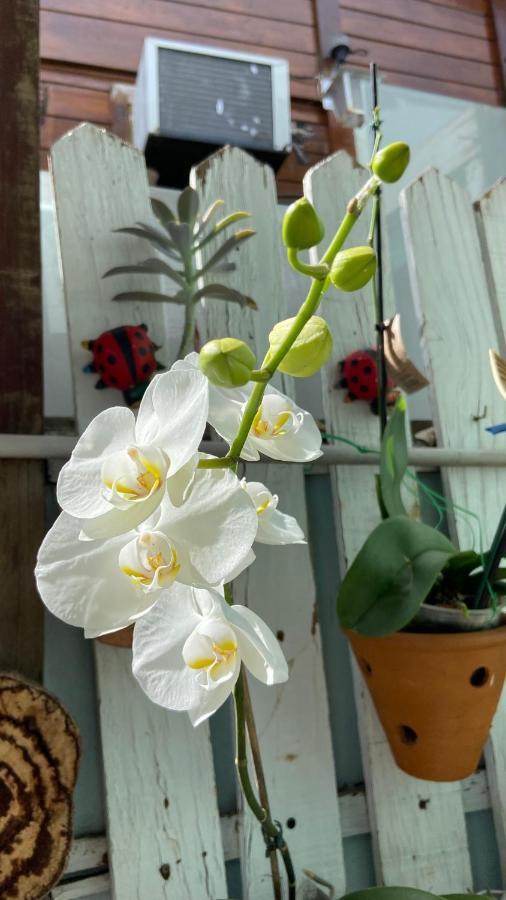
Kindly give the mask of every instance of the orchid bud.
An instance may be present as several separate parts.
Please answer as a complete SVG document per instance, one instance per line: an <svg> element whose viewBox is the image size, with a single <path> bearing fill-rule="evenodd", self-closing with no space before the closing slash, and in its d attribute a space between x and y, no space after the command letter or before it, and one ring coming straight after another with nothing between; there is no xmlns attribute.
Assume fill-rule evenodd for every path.
<svg viewBox="0 0 506 900"><path fill-rule="evenodd" d="M288 207L283 218L282 229L282 238L286 247L298 250L308 249L320 243L324 236L324 227L313 206L306 198L302 197Z"/></svg>
<svg viewBox="0 0 506 900"><path fill-rule="evenodd" d="M362 246L344 250L338 253L331 268L330 277L333 284L340 290L347 292L354 292L364 287L375 274L377 263L375 250L368 246Z"/></svg>
<svg viewBox="0 0 506 900"><path fill-rule="evenodd" d="M204 345L200 352L199 359L200 368L212 384L226 388L241 387L249 382L252 370L256 367L256 359L254 353L246 343L238 339L227 337L210 341Z"/></svg>
<svg viewBox="0 0 506 900"><path fill-rule="evenodd" d="M312 316L303 328L290 349L278 367L281 372L297 377L308 377L317 372L328 359L332 349L332 337L327 323L320 316ZM289 318L276 324L269 335L270 354L275 353L279 348L287 336L294 322L294 318Z"/></svg>
<svg viewBox="0 0 506 900"><path fill-rule="evenodd" d="M373 173L384 182L389 183L393 183L399 180L405 172L410 160L410 150L409 145L403 142L394 142L378 152L374 157L371 166Z"/></svg>

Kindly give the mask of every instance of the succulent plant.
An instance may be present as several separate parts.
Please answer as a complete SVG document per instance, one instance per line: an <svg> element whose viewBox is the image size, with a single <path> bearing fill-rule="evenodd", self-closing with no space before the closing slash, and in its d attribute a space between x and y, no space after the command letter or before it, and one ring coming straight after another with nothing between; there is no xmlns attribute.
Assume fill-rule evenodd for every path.
<svg viewBox="0 0 506 900"><path fill-rule="evenodd" d="M178 197L177 216L164 201L151 198L153 212L158 221L159 228L141 221L114 231L146 239L159 254L132 264L121 265L108 270L103 277L127 274L155 274L165 276L177 286L176 293L168 294L142 290L118 293L112 299L116 301L138 301L171 303L185 306L185 323L179 355L183 356L193 348L196 305L205 297L236 303L251 309L257 308L254 300L235 289L216 281L202 286L201 281L202 277L211 273L229 272L235 270L235 264L225 259L246 240L256 233L252 228L241 228L213 248L213 243L229 228L250 215L247 211L236 211L220 219L214 225L210 222L225 202L220 199L215 200L203 214L199 216L199 198L197 192L188 185ZM215 251L199 266L199 255L201 250L209 245Z"/></svg>

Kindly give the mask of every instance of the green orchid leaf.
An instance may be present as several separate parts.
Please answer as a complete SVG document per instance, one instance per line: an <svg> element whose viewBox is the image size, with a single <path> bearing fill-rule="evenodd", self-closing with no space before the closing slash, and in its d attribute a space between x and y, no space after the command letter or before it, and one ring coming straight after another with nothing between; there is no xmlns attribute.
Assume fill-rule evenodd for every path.
<svg viewBox="0 0 506 900"><path fill-rule="evenodd" d="M228 302L233 302L237 303L241 306L256 310L258 309L257 305L252 298L243 294L235 289L219 284L209 284L194 293L192 298L195 303L205 297L224 300Z"/></svg>
<svg viewBox="0 0 506 900"><path fill-rule="evenodd" d="M407 887L392 887L384 886L367 888L344 895L340 900L436 900L442 900L439 896L432 893L415 888ZM472 895L465 895L475 900Z"/></svg>
<svg viewBox="0 0 506 900"><path fill-rule="evenodd" d="M167 295L154 292L142 291L129 291L120 293L112 297L113 301L149 302L160 303L173 303L179 305L185 305L188 301L188 291L181 291L174 295Z"/></svg>
<svg viewBox="0 0 506 900"><path fill-rule="evenodd" d="M398 401L385 429L382 441L380 459L380 473L381 501L389 516L408 515L401 497L401 487L408 463L408 452L406 436L406 403L405 398L401 396Z"/></svg>
<svg viewBox="0 0 506 900"><path fill-rule="evenodd" d="M136 226L114 229L115 233L129 234L136 237L140 237L146 240L153 246L169 257L174 259L178 258L174 245L167 237L150 226L140 224Z"/></svg>
<svg viewBox="0 0 506 900"><path fill-rule="evenodd" d="M169 234L174 244L183 258L186 258L190 252L192 236L192 230L187 222L172 222L167 225Z"/></svg>
<svg viewBox="0 0 506 900"><path fill-rule="evenodd" d="M153 212L160 223L164 228L167 228L168 223L176 220L175 214L173 212L167 204L157 198L150 198Z"/></svg>
<svg viewBox="0 0 506 900"><path fill-rule="evenodd" d="M237 248L241 242L251 237L256 233L254 229L242 229L226 240L222 246L212 255L197 273L198 278L215 267L217 263L221 261L224 257Z"/></svg>
<svg viewBox="0 0 506 900"><path fill-rule="evenodd" d="M180 223L187 223L192 230L198 214L199 206L199 197L197 192L192 187L188 186L180 193L178 200L178 216Z"/></svg>
<svg viewBox="0 0 506 900"><path fill-rule="evenodd" d="M428 526L400 514L380 523L369 536L347 573L338 592L337 607L338 616L342 626L367 636L380 636L400 630L410 622L429 593L438 576L450 557L456 554L456 549L446 537Z"/></svg>
<svg viewBox="0 0 506 900"><path fill-rule="evenodd" d="M120 266L107 271L102 277L108 277L121 274L159 274L170 278L182 287L186 287L186 282L183 273L174 269L161 259L156 257L149 258L136 264Z"/></svg>

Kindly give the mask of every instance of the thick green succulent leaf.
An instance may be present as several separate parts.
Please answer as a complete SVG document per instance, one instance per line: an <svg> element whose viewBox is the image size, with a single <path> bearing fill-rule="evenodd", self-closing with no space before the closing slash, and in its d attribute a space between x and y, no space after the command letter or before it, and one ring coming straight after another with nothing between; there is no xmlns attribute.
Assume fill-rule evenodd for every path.
<svg viewBox="0 0 506 900"><path fill-rule="evenodd" d="M156 257L149 258L136 264L127 265L116 267L107 271L102 277L108 277L123 274L159 274L170 278L182 287L186 287L186 281L182 272L174 269L161 259Z"/></svg>
<svg viewBox="0 0 506 900"><path fill-rule="evenodd" d="M163 227L166 228L169 222L175 221L176 216L167 204L157 198L150 198L153 211L154 214Z"/></svg>
<svg viewBox="0 0 506 900"><path fill-rule="evenodd" d="M254 229L242 229L227 239L224 243L207 261L197 273L198 277L215 268L216 264L220 262L227 255L238 247L241 242L251 237L256 233Z"/></svg>
<svg viewBox="0 0 506 900"><path fill-rule="evenodd" d="M187 222L173 222L168 224L168 231L173 242L183 258L187 257L191 250L192 230Z"/></svg>
<svg viewBox="0 0 506 900"><path fill-rule="evenodd" d="M192 187L188 186L180 193L178 200L178 218L181 223L187 223L192 230L198 214L199 206L199 197L197 192Z"/></svg>
<svg viewBox="0 0 506 900"><path fill-rule="evenodd" d="M234 302L240 305L254 310L258 309L257 305L252 298L236 290L227 286L219 284L209 284L194 293L192 298L196 302L205 297L224 300L228 302Z"/></svg>
<svg viewBox="0 0 506 900"><path fill-rule="evenodd" d="M436 895L419 889L408 887L373 887L353 892L343 896L340 900L434 900L435 897L441 899ZM473 895L465 895L469 898Z"/></svg>
<svg viewBox="0 0 506 900"><path fill-rule="evenodd" d="M380 459L380 479L381 501L389 516L408 515L401 497L401 487L408 463L408 451L406 437L406 401L402 396L398 401L385 429L382 440Z"/></svg>
<svg viewBox="0 0 506 900"><path fill-rule="evenodd" d="M162 303L173 303L179 305L185 305L188 301L188 291L181 291L174 295L167 295L154 292L142 291L129 291L119 293L111 298L114 301L149 302Z"/></svg>
<svg viewBox="0 0 506 900"><path fill-rule="evenodd" d="M445 536L430 527L401 515L390 518L380 523L368 537L345 577L338 593L337 610L341 625L364 635L379 636L398 631L410 622L429 593L438 576L450 557L456 554L456 549Z"/></svg>
<svg viewBox="0 0 506 900"><path fill-rule="evenodd" d="M202 216L200 220L200 227L205 226L219 208L221 208L224 204L224 199L216 199L206 210Z"/></svg>
<svg viewBox="0 0 506 900"><path fill-rule="evenodd" d="M228 215L215 224L208 234L195 244L193 248L194 252L201 249L214 239L219 234L225 229L236 222L251 216L250 212L242 211L238 211Z"/></svg>
<svg viewBox="0 0 506 900"><path fill-rule="evenodd" d="M153 246L171 258L177 259L178 257L173 244L171 240L160 232L150 226L139 224L135 226L114 229L114 233L121 233L143 238L149 242Z"/></svg>

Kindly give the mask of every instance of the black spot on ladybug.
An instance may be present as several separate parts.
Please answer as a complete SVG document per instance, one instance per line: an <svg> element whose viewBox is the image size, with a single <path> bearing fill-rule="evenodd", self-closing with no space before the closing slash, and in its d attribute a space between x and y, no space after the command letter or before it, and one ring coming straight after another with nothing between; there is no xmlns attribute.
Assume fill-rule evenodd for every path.
<svg viewBox="0 0 506 900"><path fill-rule="evenodd" d="M105 366L100 364L98 367L98 371L101 373L104 373L105 371Z"/></svg>
<svg viewBox="0 0 506 900"><path fill-rule="evenodd" d="M151 367L149 363L145 363L142 368L142 370L144 373L148 373L151 371Z"/></svg>
<svg viewBox="0 0 506 900"><path fill-rule="evenodd" d="M364 372L366 375L370 375L372 373L372 369L371 366L366 365L364 368Z"/></svg>
<svg viewBox="0 0 506 900"><path fill-rule="evenodd" d="M353 366L355 367L359 365L359 361L356 359L352 359L351 362L351 366Z"/></svg>
<svg viewBox="0 0 506 900"><path fill-rule="evenodd" d="M99 354L101 354L103 351L103 346L100 342L99 344L94 345L93 349Z"/></svg>
<svg viewBox="0 0 506 900"><path fill-rule="evenodd" d="M141 356L145 356L147 353L148 352L146 348L144 347L139 347L138 350L139 355Z"/></svg>
<svg viewBox="0 0 506 900"><path fill-rule="evenodd" d="M112 384L116 384L118 383L118 379L114 376L110 376L110 380Z"/></svg>
<svg viewBox="0 0 506 900"><path fill-rule="evenodd" d="M368 388L367 385L361 385L360 387L360 391L363 393L367 393L368 392Z"/></svg>
<svg viewBox="0 0 506 900"><path fill-rule="evenodd" d="M117 361L117 359L115 355L111 354L107 357L107 361L110 365L114 365Z"/></svg>
<svg viewBox="0 0 506 900"><path fill-rule="evenodd" d="M135 337L141 339L142 339L146 336L145 335L142 331L137 330L136 332L135 330Z"/></svg>
<svg viewBox="0 0 506 900"><path fill-rule="evenodd" d="M359 379L359 377L355 375L353 377L352 375L351 379L350 379L352 383L358 383Z"/></svg>

